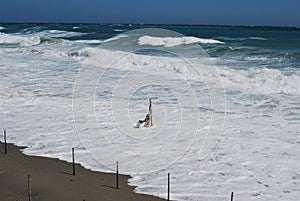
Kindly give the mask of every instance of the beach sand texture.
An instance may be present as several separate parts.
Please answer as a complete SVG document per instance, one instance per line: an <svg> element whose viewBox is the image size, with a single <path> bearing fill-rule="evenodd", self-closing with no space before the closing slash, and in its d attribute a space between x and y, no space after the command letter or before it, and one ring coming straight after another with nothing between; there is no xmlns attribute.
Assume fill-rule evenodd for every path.
<svg viewBox="0 0 300 201"><path fill-rule="evenodd" d="M116 174L111 174L98 172L87 170L77 163L75 167L76 171L76 176L71 175L73 174L72 164L55 159L31 156L27 156L21 153L22 147L17 147L11 144L8 144L8 154L4 154L4 144L0 142L0 201L23 201L28 200L28 175L30 173L32 194L32 200L45 201L128 201L154 201L165 200L159 198L147 195L143 195L134 193L134 187L128 186L127 181L130 177L125 175L120 175L119 180L119 189L116 189Z"/></svg>

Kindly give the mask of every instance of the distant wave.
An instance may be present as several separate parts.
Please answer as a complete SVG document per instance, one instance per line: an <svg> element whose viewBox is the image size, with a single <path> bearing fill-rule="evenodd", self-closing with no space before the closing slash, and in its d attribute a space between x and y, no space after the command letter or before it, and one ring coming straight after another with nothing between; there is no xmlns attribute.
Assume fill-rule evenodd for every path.
<svg viewBox="0 0 300 201"><path fill-rule="evenodd" d="M104 41L102 40L75 40L77 41L73 41L78 43L93 44L100 44Z"/></svg>
<svg viewBox="0 0 300 201"><path fill-rule="evenodd" d="M57 39L41 35L33 35L29 36L25 35L14 35L10 34L0 33L0 44L5 45L11 45L15 46L26 47L35 46L44 43L57 42L61 39Z"/></svg>
<svg viewBox="0 0 300 201"><path fill-rule="evenodd" d="M125 30L119 29L114 29L115 32L123 32Z"/></svg>
<svg viewBox="0 0 300 201"><path fill-rule="evenodd" d="M38 45L44 42L56 42L60 40L59 38L67 38L71 37L84 35L84 33L74 32L55 30L43 30L45 31L38 32L31 34L10 34L0 33L0 44L7 45L15 45L23 47L26 47ZM86 43L96 43L95 39L94 41L89 41ZM99 42L98 40L97 43Z"/></svg>
<svg viewBox="0 0 300 201"><path fill-rule="evenodd" d="M224 44L224 42L212 39L206 39L194 37L157 37L147 36L143 36L139 38L138 43L140 45L162 46L166 47L170 47L183 45L198 44Z"/></svg>
<svg viewBox="0 0 300 201"><path fill-rule="evenodd" d="M0 44L9 45L16 45L25 47L37 45L41 43L41 38L38 36L26 36L10 35L8 34L0 33Z"/></svg>
<svg viewBox="0 0 300 201"><path fill-rule="evenodd" d="M85 33L75 32L66 31L56 30L46 30L38 33L37 34L50 37L57 38L67 38L76 36L80 36L85 35Z"/></svg>
<svg viewBox="0 0 300 201"><path fill-rule="evenodd" d="M7 28L4 27L0 26L0 30L3 30Z"/></svg>
<svg viewBox="0 0 300 201"><path fill-rule="evenodd" d="M121 38L123 38L128 37L128 36L124 34L120 34L120 35L115 36L111 38L109 38L103 41L104 42L108 42L120 39Z"/></svg>
<svg viewBox="0 0 300 201"><path fill-rule="evenodd" d="M260 37L249 37L249 39L254 40L268 40L266 38Z"/></svg>
<svg viewBox="0 0 300 201"><path fill-rule="evenodd" d="M267 40L267 38L261 37L255 37L257 36L249 37L233 38L228 37L224 36L220 36L218 37L217 38L217 39L229 41L237 41L252 40Z"/></svg>

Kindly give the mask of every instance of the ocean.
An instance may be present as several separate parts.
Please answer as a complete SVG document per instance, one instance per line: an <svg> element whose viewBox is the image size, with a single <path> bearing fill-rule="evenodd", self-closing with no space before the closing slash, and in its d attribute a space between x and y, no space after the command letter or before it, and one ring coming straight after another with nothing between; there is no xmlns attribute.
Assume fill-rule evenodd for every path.
<svg viewBox="0 0 300 201"><path fill-rule="evenodd" d="M7 131L7 141L27 148L23 150L24 154L57 158L71 162L71 148L75 148L76 161L89 169L113 173L118 160L120 173L132 175L129 184L135 186L136 193L144 193L166 198L167 184L167 173L171 174L171 199L186 201L212 201L229 200L231 192L235 192L235 199L260 201L279 200L291 201L299 199L300 195L300 29L296 27L269 27L209 26L118 24L0 24L0 120L0 128ZM135 128L134 125L148 113L148 98L152 99L153 126L149 128Z"/></svg>

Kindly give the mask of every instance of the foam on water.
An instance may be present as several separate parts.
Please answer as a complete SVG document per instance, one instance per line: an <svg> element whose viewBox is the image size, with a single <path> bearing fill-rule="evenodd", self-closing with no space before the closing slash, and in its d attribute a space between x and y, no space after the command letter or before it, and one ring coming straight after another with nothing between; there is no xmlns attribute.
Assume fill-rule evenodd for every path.
<svg viewBox="0 0 300 201"><path fill-rule="evenodd" d="M125 38L129 36L126 35L124 34L120 34L118 35L108 39L104 40L104 42L109 42L117 40L121 38Z"/></svg>
<svg viewBox="0 0 300 201"><path fill-rule="evenodd" d="M259 68L255 69L245 70L237 70L226 68L220 70L221 77L225 78L223 80L226 87L231 88L245 92L253 94L283 94L296 95L300 95L300 76L295 74L291 75L285 75L280 71L276 69Z"/></svg>
<svg viewBox="0 0 300 201"><path fill-rule="evenodd" d="M26 47L31 46L37 45L41 43L40 37L36 36L23 36L13 35L2 33L0 33L0 44L7 45L17 45Z"/></svg>
<svg viewBox="0 0 300 201"><path fill-rule="evenodd" d="M123 32L125 30L119 29L114 29L115 32Z"/></svg>
<svg viewBox="0 0 300 201"><path fill-rule="evenodd" d="M75 42L79 43L94 44L100 44L104 41L102 40L76 40Z"/></svg>
<svg viewBox="0 0 300 201"><path fill-rule="evenodd" d="M38 45L43 42L46 41L55 41L59 40L55 38L68 38L76 36L80 36L85 35L84 33L55 30L43 30L45 31L30 33L32 34L9 34L1 33L0 31L0 44L5 45L17 45L22 47L26 47ZM90 40L86 42L94 43L97 41L95 40Z"/></svg>
<svg viewBox="0 0 300 201"><path fill-rule="evenodd" d="M56 38L67 38L76 36L80 36L85 35L84 33L76 32L65 31L59 30L46 30L44 31L36 33L43 36L44 36Z"/></svg>
<svg viewBox="0 0 300 201"><path fill-rule="evenodd" d="M259 40L263 41L267 40L267 38L255 36L249 37L232 38L231 37L223 36L217 36L219 37L215 37L218 39L228 41L238 41L253 40Z"/></svg>
<svg viewBox="0 0 300 201"><path fill-rule="evenodd" d="M170 47L182 45L199 44L224 44L224 42L212 39L205 39L193 37L159 37L147 36L143 36L139 38L139 44L142 45L161 46Z"/></svg>

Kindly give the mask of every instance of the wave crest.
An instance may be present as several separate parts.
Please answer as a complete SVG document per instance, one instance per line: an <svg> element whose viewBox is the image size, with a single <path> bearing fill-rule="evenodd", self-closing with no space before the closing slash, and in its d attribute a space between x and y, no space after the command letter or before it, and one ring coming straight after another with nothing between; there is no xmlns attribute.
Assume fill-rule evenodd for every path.
<svg viewBox="0 0 300 201"><path fill-rule="evenodd" d="M0 34L0 44L7 45L16 45L26 47L33 46L37 45L41 43L41 38L38 36L24 36L12 35L1 33Z"/></svg>
<svg viewBox="0 0 300 201"><path fill-rule="evenodd" d="M138 43L140 45L162 46L166 47L170 47L183 45L198 44L224 44L226 43L217 40L211 39L206 39L194 37L157 37L147 36L143 36L139 38Z"/></svg>
<svg viewBox="0 0 300 201"><path fill-rule="evenodd" d="M300 78L297 74L290 75L286 75L277 69L259 68L255 69L243 70L237 70L225 68L220 69L220 74L223 79L224 84L226 88L231 89L238 89L248 93L259 94L283 94L300 95Z"/></svg>
<svg viewBox="0 0 300 201"><path fill-rule="evenodd" d="M70 31L54 30L47 30L40 32L37 34L44 36L55 38L70 38L72 37L85 35L85 33L75 32Z"/></svg>

